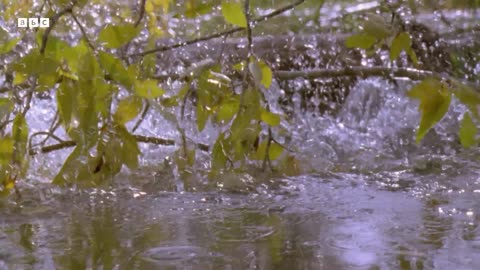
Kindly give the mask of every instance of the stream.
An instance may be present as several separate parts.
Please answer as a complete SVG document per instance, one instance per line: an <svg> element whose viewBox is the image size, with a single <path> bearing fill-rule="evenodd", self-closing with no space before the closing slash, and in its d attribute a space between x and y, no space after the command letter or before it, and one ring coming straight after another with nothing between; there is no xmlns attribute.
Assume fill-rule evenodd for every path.
<svg viewBox="0 0 480 270"><path fill-rule="evenodd" d="M225 176L235 183L234 188L202 189L187 193L168 160L175 147L142 144L141 168L136 171L124 170L108 185L93 189L61 189L49 183L72 149L34 156L31 162L30 177L20 184L22 199L0 200L0 270L33 269L168 269L246 269L285 270L298 269L321 270L351 269L366 270L395 269L444 269L467 270L480 269L480 148L463 149L457 136L459 121L466 108L454 100L447 115L419 144L415 144L415 133L420 117L417 102L406 97L405 93L412 82L405 80L395 83L381 78L371 78L357 81L336 116L301 110L301 96L293 95L293 113L291 119L283 119L281 124L292 132L290 144L302 166L303 174L290 177L266 176L255 171ZM167 114L178 115L179 111L161 112L152 110L138 130L137 134L180 140L175 126L163 117ZM55 99L34 99L32 108L27 115L31 133L47 129L54 116ZM188 137L197 142L212 144L219 132L210 123L199 135L193 123L183 123ZM271 102L277 101L281 91L275 83L266 95ZM299 88L306 87L302 78L291 82ZM280 112L282 108L274 105L271 111Z"/></svg>

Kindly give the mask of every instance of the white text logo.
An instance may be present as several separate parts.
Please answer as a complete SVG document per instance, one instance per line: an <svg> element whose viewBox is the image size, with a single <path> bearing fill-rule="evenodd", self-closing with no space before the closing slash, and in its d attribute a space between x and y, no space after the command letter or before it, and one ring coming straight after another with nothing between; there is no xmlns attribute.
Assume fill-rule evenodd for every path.
<svg viewBox="0 0 480 270"><path fill-rule="evenodd" d="M29 27L30 28L38 28L36 27L44 28L48 28L50 24L49 18L18 18L17 22L17 26L23 28Z"/></svg>

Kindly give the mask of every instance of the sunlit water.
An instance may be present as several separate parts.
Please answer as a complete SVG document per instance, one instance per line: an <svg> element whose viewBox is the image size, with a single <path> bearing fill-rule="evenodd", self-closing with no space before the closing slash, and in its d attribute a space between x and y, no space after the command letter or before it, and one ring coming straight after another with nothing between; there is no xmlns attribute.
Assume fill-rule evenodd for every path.
<svg viewBox="0 0 480 270"><path fill-rule="evenodd" d="M68 154L69 150L38 156L32 161L31 178L21 185L25 192L22 199L0 202L0 269L378 269L480 269L480 218L480 172L477 149L462 149L457 137L458 123L465 108L456 103L438 126L428 134L421 144L415 144L415 129L419 120L418 104L404 96L410 82L401 82L396 86L382 79L373 78L356 83L337 116L320 116L316 113L301 111L298 103L292 119L281 123L292 132L291 147L298 151L296 156L302 163L305 173L300 176L258 180L256 174L233 175L233 180L255 179L258 185L248 192L216 189L207 191L182 192L177 177L165 163L164 158L173 152L175 148L142 144L142 168L134 172L123 171L111 186L85 190L64 190L51 187L48 183ZM178 114L178 112L152 112L136 133L145 135L174 139L179 137L175 126L161 117L167 113ZM37 100L28 116L31 132L48 129L54 104L51 100ZM198 142L211 143L218 133L210 125L200 134L194 132L195 125L185 124L187 135ZM276 100L280 91L270 91L269 98Z"/></svg>

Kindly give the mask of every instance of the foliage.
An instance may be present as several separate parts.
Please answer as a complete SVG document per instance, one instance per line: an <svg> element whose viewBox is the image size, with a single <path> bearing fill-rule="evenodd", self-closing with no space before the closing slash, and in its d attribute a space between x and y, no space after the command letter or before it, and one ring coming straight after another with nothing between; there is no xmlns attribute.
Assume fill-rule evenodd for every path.
<svg viewBox="0 0 480 270"><path fill-rule="evenodd" d="M48 1L42 8L42 14L55 18L48 29L21 31L15 36L0 28L0 55L15 59L0 70L5 77L6 89L0 99L0 130L3 134L0 139L0 191L7 195L13 189L17 180L25 176L28 169L28 156L50 149L44 145L32 145L32 138L39 134L30 134L25 118L32 98L40 92L54 91L59 125L53 124L48 136L53 138L58 125L64 129L68 138L59 139L59 148L75 147L52 182L59 185L95 186L117 174L123 166L133 169L138 168L140 152L138 139L130 125L143 120L144 113L152 107L158 109L165 118L176 125L182 137L182 142L175 155L178 168L186 173L194 166L198 148L211 154L211 165L205 174L214 177L228 170L241 170L248 164L261 165L284 174L300 173L300 161L276 138L286 132L281 124L285 116L271 110L265 98L265 90L271 87L276 75L267 62L255 56L250 44L248 57L228 68L215 63L195 69L181 77L185 85L178 91L164 88L159 80L155 78L155 40L165 35L167 14L175 13L190 18L214 12L219 7L225 24L233 30L222 37L239 31L251 41L251 28L269 16L254 21L251 6L246 6L244 1L222 1L217 4L206 4L200 1L184 1L182 6L171 12L173 0L147 0L141 2L142 11L137 19L104 23L95 36L88 34L77 15L89 7L89 1ZM477 129L475 123L479 118L476 108L480 103L480 97L475 90L457 80L445 80L433 75L416 84L407 95L420 101L421 118L417 138L418 143L432 127L441 120L448 109L452 96L456 97L471 110L463 118L459 134L462 144L467 147L475 145ZM365 21L361 32L346 39L347 48L358 48L373 53L383 46L389 47L391 61L397 60L405 53L415 67L419 63L412 47L412 37L410 33L396 29L381 15L371 13ZM181 120L165 109L172 107L184 109L192 95L197 130L201 133L209 122L218 128L220 134L213 145L200 148L189 142L180 124ZM72 42L51 29L73 24L81 30L82 35ZM15 2L3 1L7 12L3 15L5 20L11 20L15 9L21 14L29 15L29 11ZM146 51L129 55L129 46L142 38L143 32L147 32ZM238 77L223 73L227 69L236 70ZM285 10L291 9L304 2L298 1ZM181 47L181 43L158 51ZM28 46L18 44L24 37ZM147 141L166 142L159 139Z"/></svg>

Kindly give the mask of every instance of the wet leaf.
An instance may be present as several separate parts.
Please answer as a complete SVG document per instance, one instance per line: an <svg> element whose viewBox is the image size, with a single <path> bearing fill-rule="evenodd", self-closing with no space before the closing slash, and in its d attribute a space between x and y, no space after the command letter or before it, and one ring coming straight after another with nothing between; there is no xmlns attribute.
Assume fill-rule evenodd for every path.
<svg viewBox="0 0 480 270"><path fill-rule="evenodd" d="M278 144L274 142L272 142L269 148L269 156L270 160L275 160L279 158L282 154L284 150L283 147Z"/></svg>
<svg viewBox="0 0 480 270"><path fill-rule="evenodd" d="M345 44L347 48L353 48L368 49L370 48L376 43L377 39L373 36L366 34L361 33L363 34L356 34L351 36L346 39Z"/></svg>
<svg viewBox="0 0 480 270"><path fill-rule="evenodd" d="M200 15L203 15L208 13L211 12L213 6L211 3L205 4L207 3L198 3L194 1L190 1L186 3L187 7L187 8L185 12L185 16L188 18L194 18Z"/></svg>
<svg viewBox="0 0 480 270"><path fill-rule="evenodd" d="M196 107L196 117L197 127L199 131L202 131L204 129L208 119L209 115L209 114L207 110L204 105L199 102Z"/></svg>
<svg viewBox="0 0 480 270"><path fill-rule="evenodd" d="M123 99L119 102L117 110L114 115L114 119L118 124L123 125L137 117L141 111L143 106L142 99L138 97L132 96L130 96Z"/></svg>
<svg viewBox="0 0 480 270"><path fill-rule="evenodd" d="M215 143L212 149L212 169L215 170L220 170L224 168L225 168L228 157L226 156L226 152L224 148L226 144L223 132L222 134L220 134Z"/></svg>
<svg viewBox="0 0 480 270"><path fill-rule="evenodd" d="M113 174L119 173L121 169L123 164L123 159L122 155L118 155L123 151L121 143L120 138L116 136L112 138L111 138L106 145L105 150L105 166L108 171Z"/></svg>
<svg viewBox="0 0 480 270"><path fill-rule="evenodd" d="M10 52L16 45L20 39L21 38L12 38L8 32L1 27L0 28L0 55Z"/></svg>
<svg viewBox="0 0 480 270"><path fill-rule="evenodd" d="M31 76L37 76L41 74L56 74L56 71L59 65L58 61L40 54L38 50L39 49L35 49L18 61L17 63L13 64L13 70L19 73L25 74L26 77Z"/></svg>
<svg viewBox="0 0 480 270"><path fill-rule="evenodd" d="M155 80L149 79L141 81L137 80L135 83L135 93L140 97L148 99L153 99L162 96L165 92L163 89L158 86L158 82Z"/></svg>
<svg viewBox="0 0 480 270"><path fill-rule="evenodd" d="M125 67L121 60L112 55L108 53L103 52L99 52L99 60L101 65L107 72L110 77L115 81L120 83L126 87L127 89L131 89L136 78L132 78L133 74L130 74Z"/></svg>
<svg viewBox="0 0 480 270"><path fill-rule="evenodd" d="M27 146L29 130L25 117L21 114L17 114L14 120L12 128L12 137L14 140L14 156L13 161L18 167L16 168L20 171L17 172L18 175L25 176L27 172L29 162L28 155L27 150L28 152Z"/></svg>
<svg viewBox="0 0 480 270"><path fill-rule="evenodd" d="M402 32L396 36L392 42L390 49L390 60L394 60L398 58L399 57L401 52L403 51L408 52L411 48L411 39L409 34L405 32Z"/></svg>
<svg viewBox="0 0 480 270"><path fill-rule="evenodd" d="M421 117L419 129L418 129L416 138L417 144L421 141L428 131L431 128L443 118L449 107L451 99L451 93L449 89L446 89L445 85L436 79L432 78L428 78L413 87L409 90L408 95L409 97L420 100L419 109L421 113Z"/></svg>
<svg viewBox="0 0 480 270"><path fill-rule="evenodd" d="M390 36L392 32L392 30L389 24L388 24L383 16L376 14L371 13L367 14L367 20L364 22L363 27L365 33L376 38L380 40L386 38Z"/></svg>
<svg viewBox="0 0 480 270"><path fill-rule="evenodd" d="M6 165L10 163L13 156L14 148L14 140L10 137L3 137L5 138L0 138L0 165Z"/></svg>
<svg viewBox="0 0 480 270"><path fill-rule="evenodd" d="M0 121L2 120L13 110L14 106L13 102L11 99L5 98L0 98Z"/></svg>
<svg viewBox="0 0 480 270"><path fill-rule="evenodd" d="M12 130L12 137L15 141L16 145L22 147L14 149L20 154L24 154L26 151L26 146L28 139L28 126L26 121L22 114L17 114L17 115L14 120Z"/></svg>
<svg viewBox="0 0 480 270"><path fill-rule="evenodd" d="M227 22L240 27L247 27L247 22L242 5L239 3L222 1L221 9L222 11L223 16Z"/></svg>
<svg viewBox="0 0 480 270"><path fill-rule="evenodd" d="M266 141L262 141L258 146L258 147L255 151L250 154L249 158L253 160L264 160L265 158L267 146L267 142Z"/></svg>
<svg viewBox="0 0 480 270"><path fill-rule="evenodd" d="M139 34L140 28L136 28L133 24L126 24L118 25L108 24L105 28L101 30L98 37L99 41L103 43L107 48L118 48L122 46L131 40Z"/></svg>
<svg viewBox="0 0 480 270"><path fill-rule="evenodd" d="M472 146L476 144L476 139L475 139L477 132L477 128L472 119L469 113L465 113L460 126L459 134L460 140L462 145L467 148Z"/></svg>
<svg viewBox="0 0 480 270"><path fill-rule="evenodd" d="M136 169L138 166L138 157L141 153L138 146L138 143L135 138L125 127L121 126L117 127L117 132L122 142L122 148L121 152L122 162L124 164L131 169Z"/></svg>
<svg viewBox="0 0 480 270"><path fill-rule="evenodd" d="M221 105L218 110L217 115L217 121L221 122L222 121L229 122L239 110L240 102L238 98L232 97L227 101L221 104Z"/></svg>
<svg viewBox="0 0 480 270"><path fill-rule="evenodd" d="M56 94L57 100L57 106L59 110L60 119L64 125L65 129L68 131L72 121L73 117L73 109L76 108L76 98L77 94L73 91L73 82L68 80L64 80L61 84Z"/></svg>
<svg viewBox="0 0 480 270"><path fill-rule="evenodd" d="M262 69L259 63L256 59L251 59L248 66L249 68L249 70L254 79L256 84L259 85L262 83L263 75Z"/></svg>
<svg viewBox="0 0 480 270"><path fill-rule="evenodd" d="M262 76L261 83L264 87L268 89L271 85L272 81L272 72L269 66L262 60L261 61L260 59L259 64L261 71Z"/></svg>
<svg viewBox="0 0 480 270"><path fill-rule="evenodd" d="M266 111L262 111L261 114L261 120L266 123L270 126L274 127L279 125L281 120L279 115L277 114Z"/></svg>
<svg viewBox="0 0 480 270"><path fill-rule="evenodd" d="M20 40L20 38L14 38L10 39L1 45L0 43L0 55L5 54L11 51L17 44Z"/></svg>
<svg viewBox="0 0 480 270"><path fill-rule="evenodd" d="M71 183L75 181L77 177L79 168L82 164L77 160L83 153L81 145L77 145L67 158L63 164L62 167L58 173L53 179L52 184L63 186L68 183Z"/></svg>
<svg viewBox="0 0 480 270"><path fill-rule="evenodd" d="M453 91L454 94L457 99L462 103L468 107L473 116L477 118L477 119L480 118L478 113L480 106L480 96L479 92L468 86L457 82L454 82Z"/></svg>

